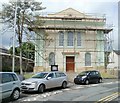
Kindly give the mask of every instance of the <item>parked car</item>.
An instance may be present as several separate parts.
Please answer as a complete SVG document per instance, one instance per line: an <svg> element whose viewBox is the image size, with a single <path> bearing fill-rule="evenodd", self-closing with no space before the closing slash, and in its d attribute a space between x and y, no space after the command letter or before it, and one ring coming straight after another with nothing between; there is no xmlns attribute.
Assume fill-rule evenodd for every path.
<svg viewBox="0 0 120 103"><path fill-rule="evenodd" d="M10 97L12 100L16 100L19 99L20 95L21 81L20 82L19 78L16 73L10 72L0 72L0 76L1 80L0 87L1 88L0 91L0 100Z"/></svg>
<svg viewBox="0 0 120 103"><path fill-rule="evenodd" d="M57 71L53 71L51 72L42 72L38 73L33 76L32 77L32 78L27 79L23 81L22 80L21 87L22 91L38 91L39 93L43 93L45 89L47 89L57 87L61 87L66 88L67 86L68 81L67 79L67 75L65 73Z"/></svg>
<svg viewBox="0 0 120 103"><path fill-rule="evenodd" d="M95 70L90 70L92 71L84 71L77 75L74 79L74 83L76 84L85 83L83 84L96 83L101 83L102 82L102 78L100 72Z"/></svg>

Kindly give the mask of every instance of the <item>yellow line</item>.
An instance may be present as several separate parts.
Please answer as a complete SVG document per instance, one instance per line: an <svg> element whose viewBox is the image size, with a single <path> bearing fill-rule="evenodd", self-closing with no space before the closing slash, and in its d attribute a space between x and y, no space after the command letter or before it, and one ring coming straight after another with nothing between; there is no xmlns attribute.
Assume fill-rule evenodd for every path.
<svg viewBox="0 0 120 103"><path fill-rule="evenodd" d="M106 100L106 99L111 97L112 96L116 95L118 93L113 93L115 94L112 94L103 98L98 101L101 101Z"/></svg>
<svg viewBox="0 0 120 103"><path fill-rule="evenodd" d="M117 93L114 93L110 95L103 98L96 102L94 103L106 103L106 101L110 101L116 98L120 95L120 93L116 92Z"/></svg>

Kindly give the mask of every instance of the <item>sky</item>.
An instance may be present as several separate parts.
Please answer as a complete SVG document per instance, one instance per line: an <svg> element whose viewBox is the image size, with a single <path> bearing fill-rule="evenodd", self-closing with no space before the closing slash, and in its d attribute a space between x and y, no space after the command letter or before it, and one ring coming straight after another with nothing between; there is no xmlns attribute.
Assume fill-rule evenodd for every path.
<svg viewBox="0 0 120 103"><path fill-rule="evenodd" d="M111 33L111 38L114 40L113 45L113 49L117 49L118 47L118 1L120 0L35 0L41 2L42 2L42 6L47 8L43 11L41 12L46 13L53 13L61 11L68 8L72 8L80 12L90 14L88 13L97 14L101 14L99 15L105 14L106 16L106 24L112 26L113 30ZM2 36L2 45L7 48L9 48L12 44L12 35L13 33L8 30L8 32L4 32L3 34L3 28L5 28L3 25L1 29L0 27L0 33L2 34L1 38ZM3 0L5 1L0 1L0 4L5 3L3 2L8 3L9 0ZM17 40L15 43L17 44Z"/></svg>

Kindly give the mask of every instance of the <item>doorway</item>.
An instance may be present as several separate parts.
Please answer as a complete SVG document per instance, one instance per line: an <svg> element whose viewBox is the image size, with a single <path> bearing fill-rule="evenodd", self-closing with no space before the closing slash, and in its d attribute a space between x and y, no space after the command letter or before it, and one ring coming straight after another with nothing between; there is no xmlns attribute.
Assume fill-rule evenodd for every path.
<svg viewBox="0 0 120 103"><path fill-rule="evenodd" d="M71 57L66 57L66 72L70 71L74 72L75 65L74 60L75 57L73 56Z"/></svg>

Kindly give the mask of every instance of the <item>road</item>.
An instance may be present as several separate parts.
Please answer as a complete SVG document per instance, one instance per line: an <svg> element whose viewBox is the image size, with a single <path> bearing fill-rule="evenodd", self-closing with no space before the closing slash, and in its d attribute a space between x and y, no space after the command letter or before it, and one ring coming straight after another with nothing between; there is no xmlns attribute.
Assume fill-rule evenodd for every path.
<svg viewBox="0 0 120 103"><path fill-rule="evenodd" d="M38 94L34 92L35 93L23 93L21 94L21 98L18 100L14 102L18 102L31 101L37 102L35 101L94 101L94 103L101 102L111 101L115 100L113 101L118 101L118 81L116 80L111 80L107 79L103 81L103 83L96 84L82 85L76 85L73 83L69 83L68 88L64 89L58 88L47 90L43 93L42 94Z"/></svg>

